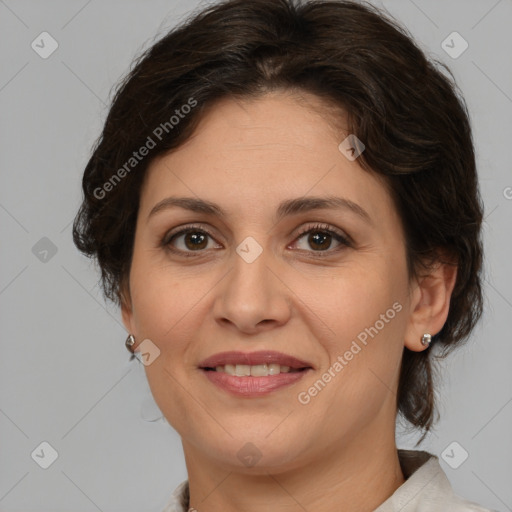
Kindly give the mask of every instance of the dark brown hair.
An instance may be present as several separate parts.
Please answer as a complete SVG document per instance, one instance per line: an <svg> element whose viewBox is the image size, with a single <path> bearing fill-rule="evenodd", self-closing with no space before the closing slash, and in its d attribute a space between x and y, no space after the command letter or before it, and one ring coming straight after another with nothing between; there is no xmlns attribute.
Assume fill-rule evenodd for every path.
<svg viewBox="0 0 512 512"><path fill-rule="evenodd" d="M482 313L481 267L482 263L481 227L483 211L477 180L473 143L467 107L449 70L439 62L427 59L405 29L371 5L349 1L231 0L211 5L165 35L137 59L117 90L102 131L83 175L84 200L74 222L73 237L77 248L99 262L104 295L120 305L127 286L141 186L150 160L186 142L206 110L222 97L254 98L273 90L307 91L325 100L325 104L341 106L347 113L349 133L355 134L367 147L358 160L362 168L384 178L402 220L405 234L409 276L418 276L443 255L459 264L447 322L432 339L444 355L467 338ZM433 351L414 352L404 349L396 408L413 425L427 430L433 425L435 406L432 372ZM154 145L143 160L130 160L137 149L150 146L150 138Z"/></svg>

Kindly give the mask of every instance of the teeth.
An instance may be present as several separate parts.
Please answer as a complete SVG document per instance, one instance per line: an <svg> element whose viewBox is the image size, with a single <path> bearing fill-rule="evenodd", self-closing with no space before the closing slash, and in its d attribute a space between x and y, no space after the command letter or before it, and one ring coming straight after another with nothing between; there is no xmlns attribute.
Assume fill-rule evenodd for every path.
<svg viewBox="0 0 512 512"><path fill-rule="evenodd" d="M250 376L251 374L251 367L248 365L236 365L235 368L235 375L238 376Z"/></svg>
<svg viewBox="0 0 512 512"><path fill-rule="evenodd" d="M263 364L261 365L257 365L251 366L251 376L268 376L269 372L267 364Z"/></svg>
<svg viewBox="0 0 512 512"><path fill-rule="evenodd" d="M274 375L280 373L280 365L276 364L270 364L268 367L268 371L269 375Z"/></svg>
<svg viewBox="0 0 512 512"><path fill-rule="evenodd" d="M220 372L224 372L230 375L237 376L254 376L258 377L261 376L276 375L280 373L287 373L299 370L293 370L288 366L276 364L246 365L242 364L238 365L227 364L224 366L217 366L214 371Z"/></svg>

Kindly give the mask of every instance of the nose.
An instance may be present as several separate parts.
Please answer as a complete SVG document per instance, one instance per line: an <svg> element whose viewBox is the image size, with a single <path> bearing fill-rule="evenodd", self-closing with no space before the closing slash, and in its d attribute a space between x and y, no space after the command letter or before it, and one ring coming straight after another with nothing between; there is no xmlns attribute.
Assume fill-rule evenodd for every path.
<svg viewBox="0 0 512 512"><path fill-rule="evenodd" d="M236 253L233 254L234 265L216 289L216 295L213 309L213 313L216 321L223 326L249 334L253 334L272 329L285 324L291 316L291 292L281 280L276 271L272 269L272 258L271 251L265 249L257 259L249 263Z"/></svg>

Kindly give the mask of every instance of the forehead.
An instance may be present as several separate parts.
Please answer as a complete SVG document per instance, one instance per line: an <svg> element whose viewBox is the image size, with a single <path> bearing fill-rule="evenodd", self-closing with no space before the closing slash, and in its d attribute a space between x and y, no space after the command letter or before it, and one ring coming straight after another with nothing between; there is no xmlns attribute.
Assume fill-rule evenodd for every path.
<svg viewBox="0 0 512 512"><path fill-rule="evenodd" d="M385 209L392 208L391 199L382 178L361 168L356 161L349 161L337 147L349 134L343 130L343 119L341 111L337 113L338 123L333 123L333 109L314 96L306 94L299 96L288 93L275 93L249 100L222 99L207 110L194 133L184 144L169 154L157 157L148 168L141 199L141 209L148 212L155 203L170 195L195 196L221 204L235 215L246 208L261 212L263 208L271 208L286 199L311 195L340 195L362 205L375 218L381 217Z"/></svg>

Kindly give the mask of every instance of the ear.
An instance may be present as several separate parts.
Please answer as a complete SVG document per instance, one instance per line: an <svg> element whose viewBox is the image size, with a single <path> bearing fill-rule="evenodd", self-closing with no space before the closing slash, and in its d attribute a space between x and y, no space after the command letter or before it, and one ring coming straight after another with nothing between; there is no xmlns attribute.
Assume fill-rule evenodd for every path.
<svg viewBox="0 0 512 512"><path fill-rule="evenodd" d="M129 284L127 279L122 279L120 286L120 298L122 318L123 323L127 329L128 333L134 333L134 326L133 311L130 292L129 288Z"/></svg>
<svg viewBox="0 0 512 512"><path fill-rule="evenodd" d="M448 316L452 292L455 285L457 273L457 264L453 262L447 262L442 258L443 262L438 261L427 274L415 280L412 286L411 295L411 312L405 335L405 346L412 351L419 352L428 348L421 343L422 334L428 333L434 336L442 329Z"/></svg>

